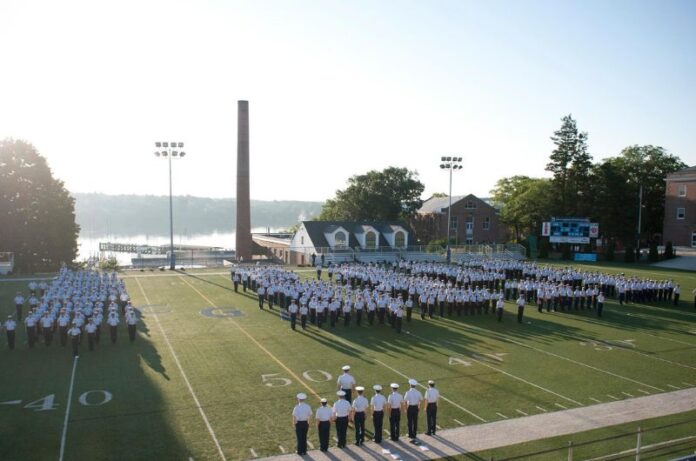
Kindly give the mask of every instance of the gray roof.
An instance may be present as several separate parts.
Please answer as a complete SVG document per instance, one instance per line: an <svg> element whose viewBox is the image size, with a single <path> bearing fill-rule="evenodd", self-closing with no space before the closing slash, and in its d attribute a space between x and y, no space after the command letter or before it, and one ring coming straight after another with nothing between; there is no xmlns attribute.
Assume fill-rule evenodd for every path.
<svg viewBox="0 0 696 461"><path fill-rule="evenodd" d="M667 177L679 176L683 176L687 175L690 176L694 174L696 174L696 166L692 166L692 167L685 168L681 170L679 170L673 173L668 174Z"/></svg>
<svg viewBox="0 0 696 461"><path fill-rule="evenodd" d="M418 212L420 214L441 213L443 209L448 208L449 204L449 197L448 196L444 197L432 197L424 202ZM460 196L452 196L452 203L453 205L469 195L462 195Z"/></svg>
<svg viewBox="0 0 696 461"><path fill-rule="evenodd" d="M324 247L329 246L324 234L332 232L341 227L349 232L349 239L348 246L352 248L361 246L354 235L366 232L366 226L373 226L379 233L379 239L377 244L380 246L389 246L389 245L383 234L395 233L398 225L411 235L412 233L410 228L405 222L399 221L362 221L358 222L354 221L302 221L311 241L315 248Z"/></svg>

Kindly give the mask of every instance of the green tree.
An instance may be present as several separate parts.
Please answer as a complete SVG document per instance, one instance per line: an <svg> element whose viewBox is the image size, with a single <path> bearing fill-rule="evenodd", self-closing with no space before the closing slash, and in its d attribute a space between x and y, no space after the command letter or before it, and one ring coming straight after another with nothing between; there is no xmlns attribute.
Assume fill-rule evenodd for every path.
<svg viewBox="0 0 696 461"><path fill-rule="evenodd" d="M336 196L325 203L319 216L318 220L345 220L349 221L370 220L385 220L406 219L415 214L422 204L420 197L424 189L423 183L419 181L417 173L404 168L390 167L382 171L371 170L365 174L353 176L349 179L347 189L336 191Z"/></svg>
<svg viewBox="0 0 696 461"><path fill-rule="evenodd" d="M587 149L587 133L578 131L576 122L570 114L563 117L561 128L555 132L551 139L556 146L550 157L550 161L545 169L553 173L554 199L554 214L562 216L586 216L589 211L588 201L590 194L590 170L592 166L592 159Z"/></svg>
<svg viewBox="0 0 696 461"><path fill-rule="evenodd" d="M606 198L621 204L624 210L623 215L629 234L635 238L637 227L637 214L640 186L643 190L642 199L642 223L641 236L645 236L649 240L662 232L664 214L665 182L666 175L687 167L678 157L668 154L663 147L648 145L643 146L633 145L623 149L618 157L606 159L604 163L612 166L623 180L618 179L605 186L610 192L614 192L616 196Z"/></svg>
<svg viewBox="0 0 696 461"><path fill-rule="evenodd" d="M3 218L0 228L0 251L14 252L16 269L21 272L30 272L40 270L57 270L62 263L70 263L76 258L79 227L75 222L74 201L60 180L55 179L46 161L31 144L23 141L7 139L0 142L0 214Z"/></svg>
<svg viewBox="0 0 696 461"><path fill-rule="evenodd" d="M507 178L503 178L498 181L494 189L490 192L493 203L500 208L500 220L508 226L518 242L528 235L537 235L540 231L541 223L549 218L548 204L553 200L553 187L550 179L532 178L525 176L514 176Z"/></svg>

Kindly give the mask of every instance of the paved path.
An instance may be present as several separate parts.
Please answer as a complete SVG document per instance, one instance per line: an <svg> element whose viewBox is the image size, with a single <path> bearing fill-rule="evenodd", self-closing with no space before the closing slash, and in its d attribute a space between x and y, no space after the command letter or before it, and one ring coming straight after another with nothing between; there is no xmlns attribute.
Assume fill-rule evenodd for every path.
<svg viewBox="0 0 696 461"><path fill-rule="evenodd" d="M689 255L684 254L671 259L652 264L654 266L663 268L676 269L696 271L696 255L689 254Z"/></svg>
<svg viewBox="0 0 696 461"><path fill-rule="evenodd" d="M510 445L580 432L683 412L696 410L696 388L688 389L573 409L439 431L436 437L419 435L422 445L418 446L411 444L405 436L397 443L386 440L381 445L368 441L362 448L351 445L346 449L331 448L326 454L314 449L304 457L291 454L265 458L270 461L285 461L306 459L319 460L401 460L405 461L435 459L465 453L497 448ZM422 429L424 422L421 417L418 423Z"/></svg>

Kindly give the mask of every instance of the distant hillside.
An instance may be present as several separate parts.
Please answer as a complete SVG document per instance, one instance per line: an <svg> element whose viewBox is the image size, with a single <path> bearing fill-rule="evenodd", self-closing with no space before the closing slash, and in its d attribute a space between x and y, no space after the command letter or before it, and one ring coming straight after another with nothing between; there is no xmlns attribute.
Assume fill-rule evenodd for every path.
<svg viewBox="0 0 696 461"><path fill-rule="evenodd" d="M162 235L169 235L169 196L111 195L91 193L75 193L76 220L85 235L135 235L139 234ZM177 233L194 234L202 234L216 232L232 232L236 224L236 199L219 199L184 196L174 197L174 224ZM251 227L264 227L281 228L288 227L303 219L308 219L319 214L322 206L322 202L282 201L263 201L251 200Z"/></svg>

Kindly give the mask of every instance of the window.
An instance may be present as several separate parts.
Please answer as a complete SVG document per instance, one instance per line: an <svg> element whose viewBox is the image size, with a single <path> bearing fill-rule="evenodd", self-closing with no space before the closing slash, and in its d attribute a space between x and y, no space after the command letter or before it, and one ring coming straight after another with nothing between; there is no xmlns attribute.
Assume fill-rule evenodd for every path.
<svg viewBox="0 0 696 461"><path fill-rule="evenodd" d="M458 226L458 217L456 216L451 216L450 219L450 223L451 229L456 230Z"/></svg>
<svg viewBox="0 0 696 461"><path fill-rule="evenodd" d="M490 217L485 217L484 219L483 226L483 230L489 230L490 228Z"/></svg>
<svg viewBox="0 0 696 461"><path fill-rule="evenodd" d="M685 208L681 207L679 208L677 208L677 218L678 220L682 220L685 219Z"/></svg>
<svg viewBox="0 0 696 461"><path fill-rule="evenodd" d="M375 249L377 245L377 240L375 232L369 231L368 231L365 236L365 247L368 249Z"/></svg>
<svg viewBox="0 0 696 461"><path fill-rule="evenodd" d="M335 246L338 247L346 247L347 245L347 236L345 232L340 231L335 234L334 239L335 237Z"/></svg>
<svg viewBox="0 0 696 461"><path fill-rule="evenodd" d="M472 238L468 238L465 240L465 244L467 245L471 245L473 244L473 240Z"/></svg>
<svg viewBox="0 0 696 461"><path fill-rule="evenodd" d="M466 218L465 228L467 234L472 234L474 229L474 216L470 216Z"/></svg>
<svg viewBox="0 0 696 461"><path fill-rule="evenodd" d="M472 201L467 201L465 205L465 208L468 209L476 209L476 203Z"/></svg>
<svg viewBox="0 0 696 461"><path fill-rule="evenodd" d="M301 236L301 245L304 245L304 236Z"/></svg>
<svg viewBox="0 0 696 461"><path fill-rule="evenodd" d="M693 232L692 234L691 245L692 247L696 248L696 232Z"/></svg>
<svg viewBox="0 0 696 461"><path fill-rule="evenodd" d="M687 193L687 186L686 184L682 184L678 186L678 196L681 197L686 197Z"/></svg>
<svg viewBox="0 0 696 461"><path fill-rule="evenodd" d="M401 231L397 231L395 234L395 247L398 248L402 248L406 247L406 238L405 233Z"/></svg>

